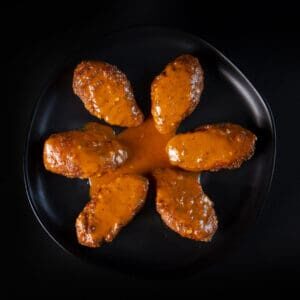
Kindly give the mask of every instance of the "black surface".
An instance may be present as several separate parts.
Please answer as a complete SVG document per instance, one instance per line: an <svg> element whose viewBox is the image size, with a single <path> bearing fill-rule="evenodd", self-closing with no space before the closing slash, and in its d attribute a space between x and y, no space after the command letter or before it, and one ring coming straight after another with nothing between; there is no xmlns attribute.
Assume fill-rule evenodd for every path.
<svg viewBox="0 0 300 300"><path fill-rule="evenodd" d="M212 47L200 39L185 33L154 27L137 27L139 28L119 32L104 38L100 41L93 41L86 44L76 53L76 57L68 56L69 62L57 67L58 72L53 79L49 77L47 87L43 90L34 113L24 156L24 168L27 191L33 208L41 223L57 243L75 255L94 264L112 266L123 272L144 276L162 276L168 278L175 276L185 277L187 273L198 273L202 266L214 263L233 249L256 219L261 212L267 197L273 173L275 154L275 131L272 117L264 101L243 75L223 56ZM103 60L116 65L123 70L131 82L139 105L148 118L151 104L149 92L152 80L164 67L167 63L183 53L189 53L199 58L204 69L205 77L205 89L197 108L179 127L178 132L190 131L201 125L219 122L231 122L239 124L255 132L258 138L254 157L237 170L214 173L207 172L202 174L201 181L205 191L214 202L219 221L219 229L211 243L201 243L182 238L164 226L155 210L155 190L151 184L145 206L138 215L119 235L112 243L104 245L99 249L90 249L79 245L76 237L74 223L78 215L88 200L88 186L87 181L67 179L47 172L43 166L42 155L44 140L52 133L83 127L86 122L98 120L89 114L72 90L73 69L82 60ZM48 77L48 69L40 73L40 77Z"/></svg>
<svg viewBox="0 0 300 300"><path fill-rule="evenodd" d="M47 285L50 281L53 287L63 285L73 291L81 287L88 287L92 284L97 287L122 286L142 287L151 286L153 282L137 280L110 270L94 268L67 255L47 236L34 217L26 199L22 176L22 147L33 107L39 95L35 94L32 90L38 90L46 84L39 76L36 66L42 70L56 67L48 63L63 54L67 55L79 46L77 42L76 33L80 28L92 28L96 25L104 33L142 24L164 25L181 29L198 35L214 45L219 49L241 69L271 106L276 122L278 141L278 153L274 179L268 205L261 220L245 238L244 243L224 261L190 278L194 282L198 282L198 286L217 287L231 286L238 279L238 286L265 286L280 287L292 284L299 277L300 255L300 223L299 212L300 208L299 195L299 161L298 118L300 105L299 90L300 51L298 9L289 3L273 4L253 3L247 5L243 2L239 5L227 7L229 3L193 6L189 1L166 3L159 1L140 2L135 1L125 2L112 1L96 6L73 4L72 8L41 3L33 8L27 5L15 5L10 9L3 11L2 25L4 44L3 63L8 62L4 90L9 89L8 97L2 100L4 110L9 103L9 108L12 113L10 119L6 113L1 119L7 131L3 132L5 141L12 142L12 147L2 147L4 157L2 165L6 171L1 173L1 185L7 193L3 193L3 204L8 213L9 225L3 233L11 247L5 247L8 253L9 269L13 276L6 276L15 283L22 282L34 287ZM177 286L175 281L155 282L155 286ZM183 280L180 285L190 286L190 282ZM271 280L279 280L280 284L267 283ZM90 38L99 39L91 33ZM18 233L16 237L11 231Z"/></svg>

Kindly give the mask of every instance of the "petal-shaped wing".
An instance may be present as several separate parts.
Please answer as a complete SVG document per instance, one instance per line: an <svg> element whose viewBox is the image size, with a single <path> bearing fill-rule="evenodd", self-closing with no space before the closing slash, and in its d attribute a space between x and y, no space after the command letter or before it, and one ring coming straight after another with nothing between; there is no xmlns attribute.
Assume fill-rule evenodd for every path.
<svg viewBox="0 0 300 300"><path fill-rule="evenodd" d="M175 132L181 121L191 114L199 102L204 85L204 77L202 68L199 63L198 59L190 55L182 55L167 65L163 72L154 79L151 88L151 94L152 106L151 111L158 130L163 134L173 132Z"/></svg>
<svg viewBox="0 0 300 300"><path fill-rule="evenodd" d="M113 169L123 164L126 160L128 156L127 152L127 148L118 141L114 139L114 132L110 127L95 123L88 123L83 130L75 130L54 134L51 135L46 141L44 145L43 158L45 168L51 172L74 178L87 178L97 173L101 173L109 169Z"/></svg>
<svg viewBox="0 0 300 300"><path fill-rule="evenodd" d="M203 171L205 170L216 171L222 168L232 169L233 168L239 168L243 161L250 159L254 152L256 137L252 132L238 125L227 123L223 124L217 124L201 126L193 132L178 135L172 138L168 143L166 149L171 164L178 166L186 170L195 171Z"/></svg>
<svg viewBox="0 0 300 300"><path fill-rule="evenodd" d="M130 221L144 204L148 188L148 180L142 176L136 175L122 175L111 182L102 186L99 190L85 207L76 220L76 227L78 240L80 244L90 247L99 247L104 241L111 242L115 237L123 226L130 222Z"/></svg>
<svg viewBox="0 0 300 300"><path fill-rule="evenodd" d="M104 119L108 124L129 127L135 127L139 125L143 122L143 115L136 103L130 83L124 73L121 72L117 67L104 62L96 61L84 61L77 66L74 72L73 85L73 89L76 95L78 95L84 104L86 109L93 115L101 119Z"/></svg>
<svg viewBox="0 0 300 300"><path fill-rule="evenodd" d="M153 173L157 183L156 208L166 225L179 234L184 237L200 241L210 241L217 228L218 223L212 201L205 195L198 181L198 176L199 175L179 170L169 169L158 169Z"/></svg>

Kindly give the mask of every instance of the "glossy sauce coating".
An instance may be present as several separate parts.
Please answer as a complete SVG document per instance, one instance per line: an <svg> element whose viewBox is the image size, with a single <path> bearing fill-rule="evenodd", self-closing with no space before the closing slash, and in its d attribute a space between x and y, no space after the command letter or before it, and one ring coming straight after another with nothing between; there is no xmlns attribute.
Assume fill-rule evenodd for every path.
<svg viewBox="0 0 300 300"><path fill-rule="evenodd" d="M151 87L152 111L153 119L148 119L143 123L143 116L135 101L130 83L124 74L114 66L104 62L84 61L77 66L74 73L73 84L74 92L80 97L88 111L99 118L103 118L108 124L130 127L115 137L112 128L95 123L88 123L83 130L65 132L53 135L45 142L44 153L44 165L50 171L70 177L89 178L90 186L90 200L76 219L76 230L79 243L89 247L98 247L104 242L111 242L123 226L127 224L144 204L148 188L148 180L140 175L152 173L157 181L156 207L164 222L173 230L184 237L199 241L210 241L217 228L218 222L212 202L204 193L198 180L198 174L175 169L172 164L190 171L217 170L221 168L236 168L253 154L256 137L249 131L237 125L231 124L222 124L201 126L195 132L183 134L174 137L177 128L182 120L192 113L199 101L204 85L204 75L198 59L190 55L182 55L167 65L164 71L154 79Z"/></svg>
<svg viewBox="0 0 300 300"><path fill-rule="evenodd" d="M183 134L179 134L172 138L168 143L166 149L171 164L190 171L203 171L205 170L216 171L223 168L231 169L240 167L243 161L248 160L254 153L256 137L252 132L236 124L225 123L223 124L217 124L201 126L193 132Z"/></svg>
<svg viewBox="0 0 300 300"><path fill-rule="evenodd" d="M199 241L210 241L212 237L217 229L218 222L215 213L212 202L204 193L198 181L198 174L191 173L179 170L171 169L158 169L153 173L157 183L156 208L165 224L180 235L187 238Z"/></svg>
<svg viewBox="0 0 300 300"><path fill-rule="evenodd" d="M135 127L139 125L143 122L143 115L135 101L131 85L125 74L120 71L117 67L101 61L82 61L76 68L74 72L73 85L73 89L76 95L78 95L83 102L87 110L93 115L104 120L111 125L116 125L128 127Z"/></svg>
<svg viewBox="0 0 300 300"><path fill-rule="evenodd" d="M53 134L45 141L43 154L44 166L49 171L69 177L86 178L106 171L109 169L114 169L124 163L128 156L126 147L116 140L114 138L114 132L110 127L96 123L89 123L81 130L75 130L54 134Z"/></svg>
<svg viewBox="0 0 300 300"><path fill-rule="evenodd" d="M148 188L148 181L146 178L133 174L131 175L124 175L116 178L108 184L102 186L98 192L85 207L76 220L76 228L78 240L80 244L90 247L99 247L103 241L111 242L118 233L122 227L126 225L134 216L144 204Z"/></svg>
<svg viewBox="0 0 300 300"><path fill-rule="evenodd" d="M152 118L148 119L138 127L125 129L122 133L117 136L117 140L128 149L128 160L121 166L112 172L107 172L106 174L90 177L90 183L91 187L90 191L92 196L97 193L102 184L108 183L114 178L123 174L133 173L145 175L150 173L157 168L171 167L165 148L167 143L173 134L162 135L156 129Z"/></svg>
<svg viewBox="0 0 300 300"><path fill-rule="evenodd" d="M157 129L162 133L166 133L175 132L181 121L191 114L199 102L204 85L204 76L202 68L199 63L198 59L190 55L182 55L167 65L163 72L154 79L151 88L151 95L152 105L151 110Z"/></svg>

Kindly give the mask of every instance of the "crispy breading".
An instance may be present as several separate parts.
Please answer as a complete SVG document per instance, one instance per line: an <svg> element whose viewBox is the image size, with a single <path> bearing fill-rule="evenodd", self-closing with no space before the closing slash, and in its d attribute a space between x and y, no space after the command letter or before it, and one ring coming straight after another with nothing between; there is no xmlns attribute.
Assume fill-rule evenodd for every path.
<svg viewBox="0 0 300 300"><path fill-rule="evenodd" d="M85 246L92 247L98 247L104 242L111 242L116 236L123 226L125 226L131 220L144 204L148 188L148 180L142 176L131 174L133 175L123 175L115 179L106 185L102 185L98 192L85 207L76 220L76 230L79 243Z"/></svg>
<svg viewBox="0 0 300 300"><path fill-rule="evenodd" d="M203 170L216 171L223 168L229 169L239 168L244 161L250 159L254 152L255 148L256 136L248 130L238 125L229 123L219 124L205 125L198 128L193 132L186 133L177 135L171 139L166 146L166 150L171 164L190 171L205 171Z"/></svg>
<svg viewBox="0 0 300 300"><path fill-rule="evenodd" d="M54 134L53 134L45 141L43 155L44 166L49 171L72 178L87 178L97 173L98 174L108 170L109 169L113 169L123 164L126 160L128 156L127 152L127 148L118 141L114 139L114 132L110 127L96 123L89 123L81 130L75 130Z"/></svg>
<svg viewBox="0 0 300 300"><path fill-rule="evenodd" d="M167 65L160 75L157 76L152 83L151 90L151 95L152 105L151 110L157 129L163 134L173 132L175 132L181 121L193 112L200 100L200 96L204 86L204 75L203 70L197 58L196 58L191 55L181 55Z"/></svg>
<svg viewBox="0 0 300 300"><path fill-rule="evenodd" d="M172 169L158 169L153 173L157 183L156 206L157 210L165 224L170 228L182 236L191 239L199 241L210 241L216 230L218 222L212 202L204 193L198 181L198 174Z"/></svg>
<svg viewBox="0 0 300 300"><path fill-rule="evenodd" d="M73 89L76 95L78 95L84 104L85 108L93 115L101 119L104 119L108 124L129 127L135 127L139 125L143 122L144 117L135 100L131 85L125 74L120 71L117 67L101 61L82 61L76 68L74 72L73 83Z"/></svg>

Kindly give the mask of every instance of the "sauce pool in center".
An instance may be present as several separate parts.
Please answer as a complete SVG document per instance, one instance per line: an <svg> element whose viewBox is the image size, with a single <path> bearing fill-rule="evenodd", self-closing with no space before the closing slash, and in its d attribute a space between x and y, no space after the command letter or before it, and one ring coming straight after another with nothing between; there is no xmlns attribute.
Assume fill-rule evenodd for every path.
<svg viewBox="0 0 300 300"><path fill-rule="evenodd" d="M90 178L90 192L91 196L98 192L102 185L107 183L119 176L123 174L138 174L142 175L150 173L158 168L166 168L171 167L165 148L168 142L174 135L174 133L166 134L160 134L155 126L152 118L149 118L144 122L140 126L126 129L117 136L117 138L122 144L128 148L129 157L123 165L117 169L101 175L97 175Z"/></svg>

